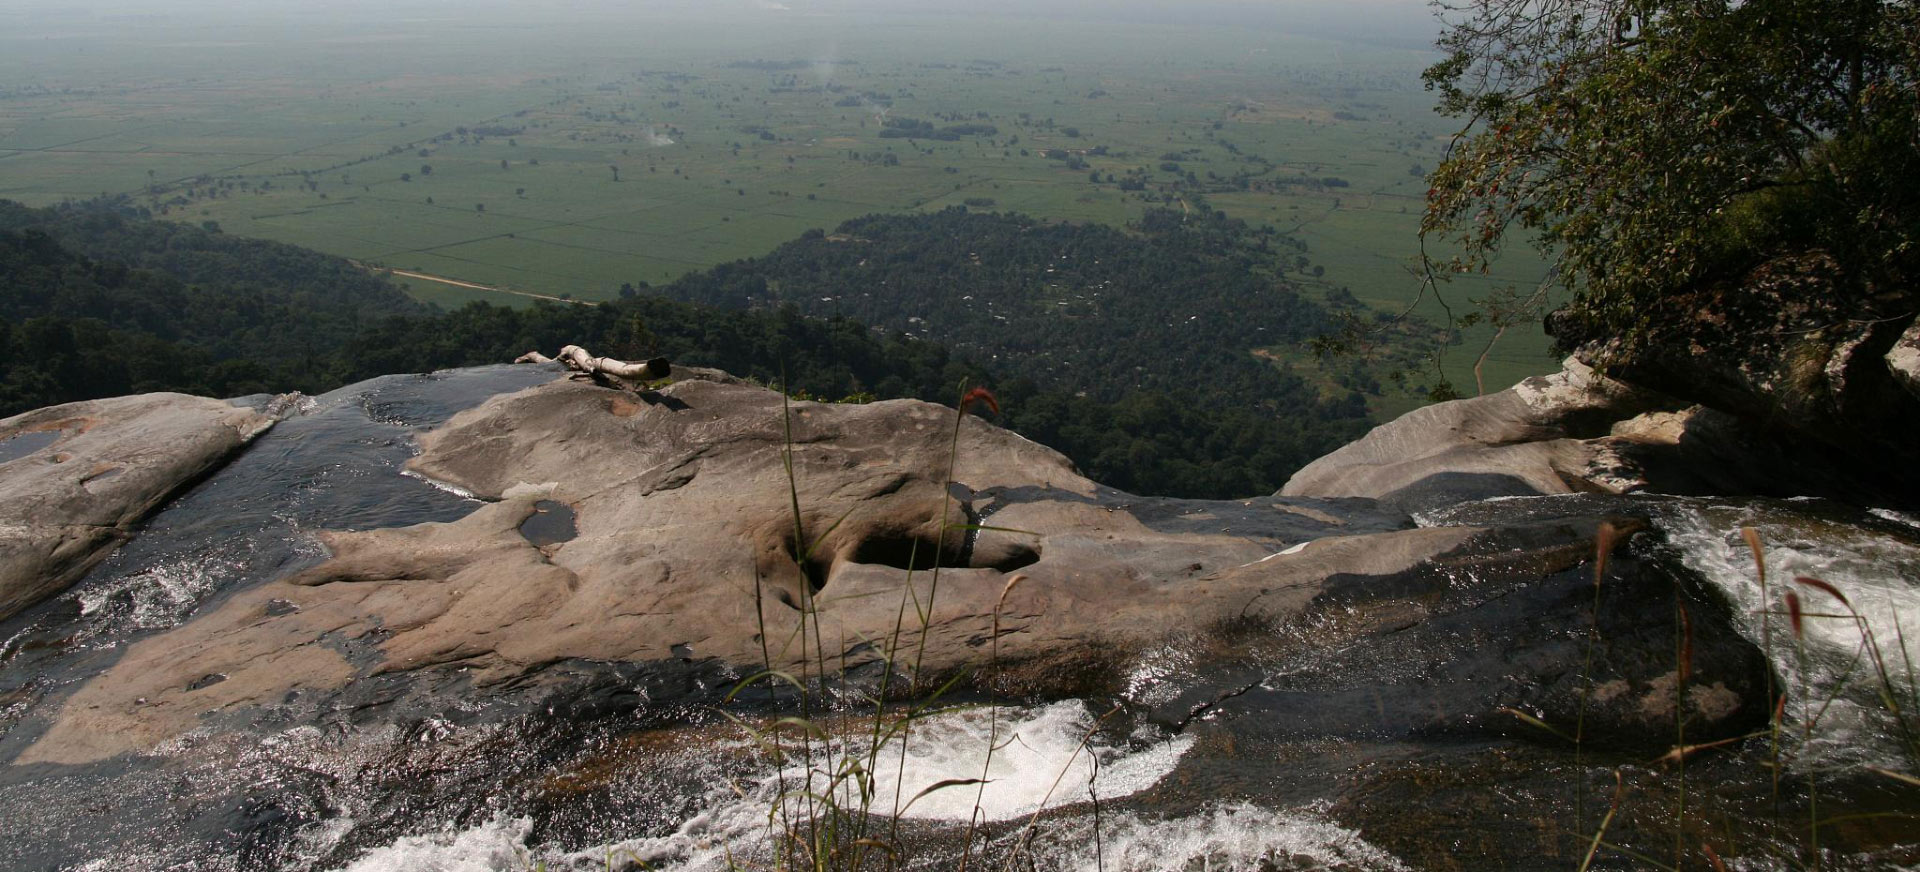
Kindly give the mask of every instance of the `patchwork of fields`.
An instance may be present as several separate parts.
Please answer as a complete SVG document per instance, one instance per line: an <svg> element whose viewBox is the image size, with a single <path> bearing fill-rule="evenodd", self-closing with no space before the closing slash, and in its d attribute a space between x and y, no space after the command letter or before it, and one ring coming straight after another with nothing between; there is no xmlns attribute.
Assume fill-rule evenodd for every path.
<svg viewBox="0 0 1920 872"><path fill-rule="evenodd" d="M967 207L1123 225L1150 207L1209 208L1286 231L1306 245L1288 264L1289 280L1319 294L1344 288L1366 304L1398 311L1418 290L1411 273L1425 172L1438 161L1450 130L1417 82L1429 54L1244 30L1033 21L995 27L952 19L811 17L770 12L757 24L608 18L600 28L502 27L453 19L182 26L165 19L100 23L89 19L0 37L0 196L38 205L108 193L133 195L164 217L295 243L376 265L511 291L589 301L772 249L784 240L867 213ZM1543 336L1509 336L1488 362L1489 390L1552 367ZM416 297L452 306L475 298L525 304L517 294L402 277ZM1530 260L1449 288L1454 299L1485 292L1505 277L1528 282L1541 267ZM1449 377L1466 390L1484 332L1470 331L1448 360ZM1410 398L1383 399L1383 413L1406 408ZM1302 349L1272 349L1280 359L1304 360ZM1438 321L1443 313L1428 300L1418 311Z"/></svg>

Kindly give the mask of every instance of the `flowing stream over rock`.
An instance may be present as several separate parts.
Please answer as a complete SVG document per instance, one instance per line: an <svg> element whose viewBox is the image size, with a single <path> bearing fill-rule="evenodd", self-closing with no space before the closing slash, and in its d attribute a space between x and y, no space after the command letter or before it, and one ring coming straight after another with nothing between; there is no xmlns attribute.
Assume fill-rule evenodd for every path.
<svg viewBox="0 0 1920 872"><path fill-rule="evenodd" d="M1790 690L1784 723L1790 730L1815 722L1801 767L1901 766L1899 745L1881 717L1881 681L1872 660L1877 647L1897 697L1913 698L1920 654L1920 523L1890 509L1862 511L1818 500L1775 500L1653 496L1596 497L1582 496L1503 497L1418 516L1420 523L1432 525L1475 523L1545 511L1570 511L1587 502L1628 501L1641 507L1666 535L1666 547L1727 599L1744 636L1768 646L1777 674ZM1806 606L1799 640L1794 636L1791 616L1780 611L1777 601L1782 587L1794 590ZM1753 550L1740 532L1745 528L1757 534L1775 604L1767 608ZM1818 587L1794 581L1802 577L1826 582L1848 598L1844 606Z"/></svg>
<svg viewBox="0 0 1920 872"><path fill-rule="evenodd" d="M1570 495L1479 500L1415 516L1419 527L1487 526L1606 516L1647 519L1659 554L1693 575L1746 639L1763 647L1787 693L1779 740L1761 735L1666 766L1637 751L1575 749L1501 709L1501 662L1471 656L1509 622L1526 622L1541 602L1502 588L1463 613L1344 646L1320 641L1338 623L1204 627L1130 657L1116 692L1083 698L1006 700L958 691L874 744L875 710L849 688L819 690L806 711L823 731L813 755L776 758L724 709L759 731L801 708L792 692L725 697L746 674L692 657L599 681L572 698L485 696L450 678L430 711L373 701L305 723L259 722L249 731L199 729L146 754L79 765L19 764L0 770L0 868L31 870L474 870L727 869L730 862L765 863L769 821L806 817L800 784L850 807L863 804L851 782L832 778L848 760L872 760L872 809L904 809L890 828L932 868L955 868L963 835L977 815L983 866L1065 870L1335 870L1577 867L1618 783L1625 788L1609 840L1665 859L1677 802L1703 822L1734 869L1768 868L1755 857L1804 855L1807 816L1855 816L1820 847L1824 868L1879 869L1920 862L1915 822L1888 814L1913 797L1866 767L1898 768L1902 752L1879 693L1912 700L1920 642L1920 525L1911 517L1814 501ZM318 564L327 555L311 531L385 528L462 519L484 503L401 470L419 434L493 395L553 380L546 367L490 367L429 375L385 377L312 399L223 470L168 506L75 588L0 625L0 760L13 760L47 729L46 710L119 658L128 644L177 626L244 590ZM571 540L577 519L563 503L543 503L520 530L536 546ZM1862 652L1862 627L1825 593L1793 578L1818 577L1842 592L1871 631L1891 675L1885 687ZM1764 608L1786 585L1807 605L1801 643L1786 616ZM1742 526L1760 534L1773 595L1764 601ZM907 703L880 708L882 724L902 724ZM1764 762L1778 756L1784 788L1774 788ZM1554 632L1567 644L1585 644L1579 626ZM1634 868L1616 853L1594 868ZM1455 651L1439 666L1417 651ZM1220 516L1253 504L1223 501Z"/></svg>

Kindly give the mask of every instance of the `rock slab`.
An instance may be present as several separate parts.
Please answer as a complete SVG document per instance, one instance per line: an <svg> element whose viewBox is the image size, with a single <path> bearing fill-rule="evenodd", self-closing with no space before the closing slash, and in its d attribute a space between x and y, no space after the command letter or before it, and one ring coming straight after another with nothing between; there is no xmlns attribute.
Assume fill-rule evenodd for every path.
<svg viewBox="0 0 1920 872"><path fill-rule="evenodd" d="M156 393L51 406L0 421L0 620L68 587L130 536L131 527L181 489L214 470L273 423L272 417L222 401L180 394Z"/></svg>
<svg viewBox="0 0 1920 872"><path fill-rule="evenodd" d="M1440 403L1414 410L1300 469L1279 492L1283 496L1351 496L1375 498L1410 511L1445 506L1462 500L1507 495L1556 494L1587 491L1624 492L1641 483L1616 454L1620 441L1635 441L1635 437L1610 438L1614 423L1680 407L1670 398L1607 378L1577 360L1569 359L1560 373L1527 379L1515 387L1482 397Z"/></svg>
<svg viewBox="0 0 1920 872"><path fill-rule="evenodd" d="M1812 451L1735 413L1685 400L1597 372L1578 356L1566 359L1562 372L1528 379L1507 390L1480 397L1437 403L1408 413L1300 469L1279 492L1279 497L1370 498L1396 509L1418 514L1490 497L1585 493L1618 494L1646 492L1679 495L1821 496L1859 505L1903 505L1912 496L1896 497L1881 485L1865 484L1830 452ZM1888 367L1898 369L1890 353Z"/></svg>
<svg viewBox="0 0 1920 872"><path fill-rule="evenodd" d="M1563 346L1620 380L1708 407L1737 419L1749 436L1778 446L1767 452L1787 462L1777 470L1787 481L1757 494L1823 496L1858 505L1913 509L1920 494L1920 404L1920 336L1914 325L1920 297L1910 282L1879 277L1826 251L1780 253L1738 274L1720 276L1662 295L1635 311L1641 326L1628 336L1572 306L1549 315L1546 329Z"/></svg>
<svg viewBox="0 0 1920 872"><path fill-rule="evenodd" d="M465 705L541 683L580 664L710 663L744 676L768 667L797 675L898 673L925 688L962 673L1005 692L1059 697L1111 689L1134 655L1183 637L1212 638L1233 627L1320 625L1336 610L1356 633L1386 632L1425 610L1413 606L1352 611L1337 592L1366 588L1398 603L1433 595L1407 586L1410 573L1516 583L1580 563L1592 551L1590 522L1523 536L1477 527L1413 529L1405 516L1365 501L1270 497L1208 502L1135 497L1085 480L1060 454L956 410L911 400L855 405L787 403L778 393L711 375L640 394L565 380L494 398L427 435L410 471L488 501L458 522L319 534L333 556L322 565L245 590L175 630L133 644L118 663L68 697L46 731L15 763L83 763L143 750L228 717L238 723L299 722L349 708L354 689L398 681L420 690L460 675Z"/></svg>
<svg viewBox="0 0 1920 872"><path fill-rule="evenodd" d="M1917 321L1904 332L1884 357L1888 370L1898 385L1916 398L1920 400L1920 321Z"/></svg>

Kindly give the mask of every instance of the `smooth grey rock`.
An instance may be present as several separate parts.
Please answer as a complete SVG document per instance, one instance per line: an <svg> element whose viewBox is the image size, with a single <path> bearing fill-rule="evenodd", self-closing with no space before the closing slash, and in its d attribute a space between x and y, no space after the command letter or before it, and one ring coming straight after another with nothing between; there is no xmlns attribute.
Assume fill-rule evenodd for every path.
<svg viewBox="0 0 1920 872"><path fill-rule="evenodd" d="M640 395L566 380L490 400L427 436L411 470L494 501L457 522L321 535L334 557L309 571L247 590L177 629L134 644L116 665L75 692L18 763L77 763L149 748L229 712L245 720L297 697L310 706L348 697L357 685L458 671L481 696L529 684L561 663L723 662L744 672L826 661L832 670L894 669L929 683L965 671L1006 691L1059 696L1118 679L1114 671L1134 653L1210 627L1296 618L1336 579L1391 579L1438 560L1489 572L1579 558L1592 547L1578 536L1543 552L1518 552L1480 528L1406 529L1406 519L1361 501L1272 499L1211 502L1138 498L1088 482L1057 453L968 415L954 450L955 411L911 400L863 405L791 404L791 440L777 392L695 378ZM574 538L538 545L521 531L542 500L573 510ZM791 444L794 493L784 462Z"/></svg>
<svg viewBox="0 0 1920 872"><path fill-rule="evenodd" d="M1881 488L1864 482L1831 452L1782 438L1782 434L1727 411L1684 402L1598 374L1576 358L1568 358L1561 373L1527 380L1511 389L1482 397L1437 404L1410 412L1303 468L1278 492L1281 497L1374 498L1386 507L1412 513L1426 513L1489 497L1576 493L1663 493L1681 495L1822 496L1862 505L1904 504ZM1834 368L1833 384L1844 384L1841 373L1859 373L1857 353L1832 357L1855 362Z"/></svg>
<svg viewBox="0 0 1920 872"><path fill-rule="evenodd" d="M1202 501L1135 497L1080 477L1060 454L971 416L915 400L856 405L792 403L761 387L696 378L641 394L566 379L490 400L428 435L410 470L491 501L460 521L319 535L333 555L317 567L243 591L177 629L134 643L114 666L73 692L15 764L80 764L150 748L197 729L260 723L307 723L344 711L484 705L538 689L563 700L587 676L660 663L676 674L743 675L769 668L800 676L901 674L893 690L913 694L960 675L1002 693L1043 698L1122 694L1139 659L1177 644L1199 644L1198 664L1233 656L1236 638L1295 638L1303 658L1382 640L1506 590L1530 590L1550 574L1564 579L1592 556L1597 517L1526 526L1410 527L1406 516L1365 501L1296 498ZM568 535L528 536L528 521L542 511L572 516L551 520ZM1522 633L1531 618L1522 610L1474 633ZM1728 687L1763 687L1764 680L1735 675Z"/></svg>
<svg viewBox="0 0 1920 872"><path fill-rule="evenodd" d="M66 588L130 536L130 528L177 491L205 475L274 423L271 417L221 401L179 394L157 393L74 403L40 409L0 421L0 620Z"/></svg>
<svg viewBox="0 0 1920 872"><path fill-rule="evenodd" d="M1652 411L1675 408L1673 400L1602 376L1577 360L1569 359L1561 373L1528 379L1510 389L1482 397L1445 402L1412 411L1299 470L1280 491L1280 496L1370 497L1411 512L1496 495L1553 494L1593 490L1623 493L1639 482L1600 441L1615 422Z"/></svg>
<svg viewBox="0 0 1920 872"><path fill-rule="evenodd" d="M1920 400L1920 321L1915 321L1900 337L1884 357L1886 363L1896 383Z"/></svg>

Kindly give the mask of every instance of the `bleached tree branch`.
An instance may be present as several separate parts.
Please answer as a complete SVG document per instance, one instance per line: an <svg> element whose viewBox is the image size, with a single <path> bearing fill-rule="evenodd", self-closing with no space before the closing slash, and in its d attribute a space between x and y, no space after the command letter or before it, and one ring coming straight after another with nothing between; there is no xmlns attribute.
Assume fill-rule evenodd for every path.
<svg viewBox="0 0 1920 872"><path fill-rule="evenodd" d="M629 381L638 382L664 378L671 374L671 364L666 358L656 358L643 362L628 362L608 357L595 357L583 348L575 345L568 345L559 350L558 357L550 358L537 351L531 351L515 359L514 363L543 363L559 361L569 370L595 376L610 376Z"/></svg>

